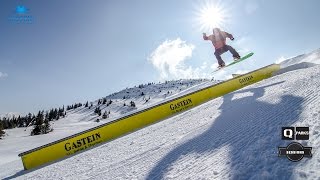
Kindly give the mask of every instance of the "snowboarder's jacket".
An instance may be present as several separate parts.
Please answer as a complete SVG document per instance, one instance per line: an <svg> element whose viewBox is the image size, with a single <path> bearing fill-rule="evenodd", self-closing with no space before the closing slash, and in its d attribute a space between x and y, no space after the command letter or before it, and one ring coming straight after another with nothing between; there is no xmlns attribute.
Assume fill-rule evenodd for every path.
<svg viewBox="0 0 320 180"><path fill-rule="evenodd" d="M207 37L204 33L203 38L205 40L210 40L215 48L216 49L218 49L224 47L226 44L226 39L227 37L231 39L232 40L234 39L232 35L233 34L230 34L226 32L222 31L218 29L213 31L214 33L212 35L208 36Z"/></svg>

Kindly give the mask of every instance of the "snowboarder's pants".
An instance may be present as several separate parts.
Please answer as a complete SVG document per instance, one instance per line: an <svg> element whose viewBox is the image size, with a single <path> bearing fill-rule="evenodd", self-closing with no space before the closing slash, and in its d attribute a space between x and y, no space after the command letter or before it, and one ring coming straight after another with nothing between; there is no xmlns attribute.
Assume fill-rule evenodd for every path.
<svg viewBox="0 0 320 180"><path fill-rule="evenodd" d="M217 61L218 59L218 64L220 65L225 64L221 57L222 54L228 51L230 51L234 58L238 58L240 57L239 55L234 48L228 45L225 45L224 47L217 49L216 49L214 54L215 54Z"/></svg>

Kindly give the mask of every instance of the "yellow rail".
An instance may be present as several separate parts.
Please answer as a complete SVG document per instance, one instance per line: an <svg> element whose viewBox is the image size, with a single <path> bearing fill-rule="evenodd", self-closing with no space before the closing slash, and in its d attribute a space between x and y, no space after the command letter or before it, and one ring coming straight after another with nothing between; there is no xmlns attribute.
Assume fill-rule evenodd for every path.
<svg viewBox="0 0 320 180"><path fill-rule="evenodd" d="M128 115L115 120L62 139L19 154L22 159L23 165L26 170L40 166L50 162L53 162L84 150L97 144L110 141L116 138L147 126L169 117L213 99L244 87L272 76L272 73L280 69L280 65L273 64L262 68L234 78L227 81L216 84L168 101L162 103L154 106Z"/></svg>

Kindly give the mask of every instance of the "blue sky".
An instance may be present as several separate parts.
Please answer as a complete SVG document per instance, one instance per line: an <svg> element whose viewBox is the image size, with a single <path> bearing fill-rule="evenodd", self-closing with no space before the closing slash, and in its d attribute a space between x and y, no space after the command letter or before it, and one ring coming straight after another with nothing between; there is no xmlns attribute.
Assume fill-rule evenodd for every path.
<svg viewBox="0 0 320 180"><path fill-rule="evenodd" d="M184 0L163 0L159 1L139 0L99 0L91 1L67 0L44 1L36 0L0 0L0 113L13 112L25 113L80 102L91 101L127 87L145 83L171 79L213 77L220 79L226 78L233 73L246 72L273 63L277 60L294 56L319 48L320 36L320 28L319 13L320 1L314 0L303 1L299 0L242 0L206 1ZM210 34L212 30L201 28L199 21L199 11L207 4L218 5L225 13L228 18L220 25L223 29L234 35L235 41L227 42L243 55L251 50L256 54L245 63L241 63L217 74L209 74L217 65L213 52L212 45L202 39L202 32ZM14 10L19 5L26 6L33 18L33 24L16 24L9 22L8 17L15 14ZM230 53L226 53L221 57L228 62L232 58Z"/></svg>

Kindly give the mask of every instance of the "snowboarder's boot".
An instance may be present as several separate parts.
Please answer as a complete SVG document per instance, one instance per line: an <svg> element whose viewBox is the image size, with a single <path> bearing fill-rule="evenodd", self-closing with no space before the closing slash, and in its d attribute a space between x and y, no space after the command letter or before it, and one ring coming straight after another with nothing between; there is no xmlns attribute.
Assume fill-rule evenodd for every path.
<svg viewBox="0 0 320 180"><path fill-rule="evenodd" d="M218 68L222 68L225 67L225 63L223 63L219 65Z"/></svg>
<svg viewBox="0 0 320 180"><path fill-rule="evenodd" d="M235 62L236 61L237 61L241 59L240 55L233 57Z"/></svg>

